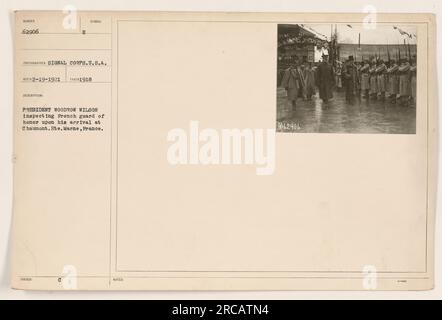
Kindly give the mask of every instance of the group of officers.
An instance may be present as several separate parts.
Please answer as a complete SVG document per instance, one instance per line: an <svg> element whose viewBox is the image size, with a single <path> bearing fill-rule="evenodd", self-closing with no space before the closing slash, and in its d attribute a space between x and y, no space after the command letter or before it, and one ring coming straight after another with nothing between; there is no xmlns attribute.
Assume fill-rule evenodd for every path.
<svg viewBox="0 0 442 320"><path fill-rule="evenodd" d="M339 91L345 90L346 102L352 104L356 99L377 100L405 106L416 105L416 61L415 57L408 59L401 59L397 62L393 60L385 61L381 59L375 59L356 62L353 56L349 56L345 62L336 61L334 66L328 62L328 55L324 55L322 60L318 65L307 61L306 56L301 62L297 56L287 69L283 71L281 85L287 92L287 98L291 103L294 110L296 106L296 101L300 98L309 101L319 88L319 96L327 106L329 100L333 98L333 92L335 88Z"/></svg>

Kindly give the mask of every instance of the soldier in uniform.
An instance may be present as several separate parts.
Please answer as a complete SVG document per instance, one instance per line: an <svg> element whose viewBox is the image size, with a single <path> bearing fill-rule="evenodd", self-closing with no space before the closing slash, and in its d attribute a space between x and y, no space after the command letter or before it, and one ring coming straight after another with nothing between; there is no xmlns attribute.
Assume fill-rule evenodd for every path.
<svg viewBox="0 0 442 320"><path fill-rule="evenodd" d="M376 64L374 60L371 63L369 71L370 75L370 98L375 99L377 98L377 94L378 90L377 87L377 83Z"/></svg>
<svg viewBox="0 0 442 320"><path fill-rule="evenodd" d="M405 59L403 59L400 66L398 70L399 76L399 96L400 102L403 106L404 105L408 104L410 97L410 82L411 78L410 69L410 63Z"/></svg>
<svg viewBox="0 0 442 320"><path fill-rule="evenodd" d="M315 75L310 63L308 61L304 61L303 65L301 67L301 75L303 96L304 100L310 100L313 94L314 96L315 92Z"/></svg>
<svg viewBox="0 0 442 320"><path fill-rule="evenodd" d="M369 72L370 66L368 62L369 61L364 61L362 67L360 68L361 86L362 96L367 99L369 98L370 82L370 76Z"/></svg>
<svg viewBox="0 0 442 320"><path fill-rule="evenodd" d="M285 71L281 82L281 86L286 89L287 95L287 100L291 103L293 112L296 108L296 101L301 91L301 78L299 69L298 64L298 59L295 55L294 60L289 67Z"/></svg>
<svg viewBox="0 0 442 320"><path fill-rule="evenodd" d="M348 60L345 64L343 68L342 74L344 79L344 83L346 98L346 102L351 103L353 103L355 95L358 93L359 89L359 80L358 71L356 66L354 62L354 58L353 56L349 56Z"/></svg>
<svg viewBox="0 0 442 320"><path fill-rule="evenodd" d="M411 74L411 92L412 102L415 106L416 102L416 79L417 71L416 60L414 57L411 62L410 72Z"/></svg>
<svg viewBox="0 0 442 320"><path fill-rule="evenodd" d="M391 60L390 63L389 67L387 70L388 79L389 83L388 88L388 98L392 104L396 103L397 95L399 91L399 82L397 72L399 67L397 65L395 60Z"/></svg>
<svg viewBox="0 0 442 320"><path fill-rule="evenodd" d="M343 87L342 76L342 62L338 60L336 61L335 74L335 82L337 91L341 91L342 87Z"/></svg>
<svg viewBox="0 0 442 320"><path fill-rule="evenodd" d="M383 60L382 59L378 61L378 62L376 70L377 78L377 84L378 96L377 94L378 99L383 100L385 99L386 85L386 74L387 68Z"/></svg>

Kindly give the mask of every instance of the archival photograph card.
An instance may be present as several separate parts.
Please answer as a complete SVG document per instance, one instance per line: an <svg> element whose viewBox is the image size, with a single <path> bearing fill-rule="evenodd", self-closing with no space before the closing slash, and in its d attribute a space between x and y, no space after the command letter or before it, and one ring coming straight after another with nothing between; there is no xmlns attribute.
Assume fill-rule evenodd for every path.
<svg viewBox="0 0 442 320"><path fill-rule="evenodd" d="M433 288L433 271L436 171L435 16L428 14L369 14L122 12L67 11L16 11L15 18L14 187L12 288L28 290L428 290Z"/></svg>

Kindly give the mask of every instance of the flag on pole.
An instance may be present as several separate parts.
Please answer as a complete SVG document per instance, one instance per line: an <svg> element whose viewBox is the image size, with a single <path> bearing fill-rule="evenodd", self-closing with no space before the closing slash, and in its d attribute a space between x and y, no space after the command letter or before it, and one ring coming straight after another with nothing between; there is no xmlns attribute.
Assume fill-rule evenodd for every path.
<svg viewBox="0 0 442 320"><path fill-rule="evenodd" d="M395 26L393 26L394 29L398 31L401 35L405 35L409 37L410 39L412 36L412 35L405 31Z"/></svg>

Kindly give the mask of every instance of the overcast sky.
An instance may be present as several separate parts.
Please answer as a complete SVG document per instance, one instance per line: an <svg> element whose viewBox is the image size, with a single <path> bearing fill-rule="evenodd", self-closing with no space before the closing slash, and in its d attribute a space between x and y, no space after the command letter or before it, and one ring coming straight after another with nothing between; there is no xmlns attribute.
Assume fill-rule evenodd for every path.
<svg viewBox="0 0 442 320"><path fill-rule="evenodd" d="M416 38L410 38L406 35L402 36L399 32L392 27L395 26L406 32L417 35L416 27L411 25L389 24L377 24L375 29L365 29L362 24L349 24L353 27L351 28L345 24L337 24L337 29L339 37L338 40L342 43L358 43L358 34L361 33L361 44L403 44L403 39L406 39L411 44L416 44ZM304 24L310 32L310 28L321 34L325 35L330 39L331 24Z"/></svg>

